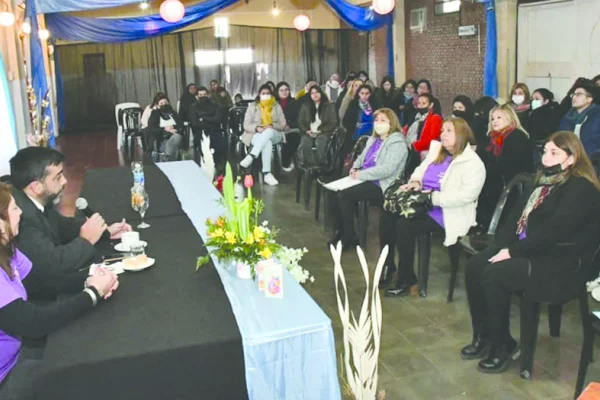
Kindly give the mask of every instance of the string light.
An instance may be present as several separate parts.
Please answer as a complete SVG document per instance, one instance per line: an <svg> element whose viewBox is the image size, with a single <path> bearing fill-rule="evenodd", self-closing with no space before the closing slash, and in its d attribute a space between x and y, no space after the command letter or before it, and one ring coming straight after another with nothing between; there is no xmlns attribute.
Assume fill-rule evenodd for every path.
<svg viewBox="0 0 600 400"><path fill-rule="evenodd" d="M276 0L273 1L272 15L276 17L280 14L280 10L277 5L276 2Z"/></svg>
<svg viewBox="0 0 600 400"><path fill-rule="evenodd" d="M31 25L28 19L21 24L21 30L24 34L29 35L31 32Z"/></svg>
<svg viewBox="0 0 600 400"><path fill-rule="evenodd" d="M141 10L147 10L149 7L150 6L148 1L142 1L139 6Z"/></svg>
<svg viewBox="0 0 600 400"><path fill-rule="evenodd" d="M43 41L48 40L50 37L50 32L46 29L39 29L38 34L39 39Z"/></svg>
<svg viewBox="0 0 600 400"><path fill-rule="evenodd" d="M12 26L14 24L16 19L14 14L11 12L9 7L7 3L3 2L2 1L3 10L0 14L0 25L6 27Z"/></svg>

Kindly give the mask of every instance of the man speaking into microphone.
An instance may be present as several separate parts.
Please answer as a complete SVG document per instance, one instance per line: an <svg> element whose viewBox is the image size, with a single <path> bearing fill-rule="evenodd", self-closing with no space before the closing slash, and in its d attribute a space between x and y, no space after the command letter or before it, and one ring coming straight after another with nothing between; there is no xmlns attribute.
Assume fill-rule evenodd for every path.
<svg viewBox="0 0 600 400"><path fill-rule="evenodd" d="M123 220L108 226L100 214L94 213L84 221L74 218L62 216L54 207L54 202L64 190L67 181L63 173L64 155L56 150L40 147L29 147L19 151L10 161L11 175L10 180L13 187L13 195L17 204L22 210L19 234L17 240L18 249L32 261L33 266L25 284L30 298L34 300L51 298L60 293L67 293L73 291L80 291L88 274L87 269L97 255L95 246L105 233L112 239L119 239L123 232L131 231L131 227Z"/></svg>

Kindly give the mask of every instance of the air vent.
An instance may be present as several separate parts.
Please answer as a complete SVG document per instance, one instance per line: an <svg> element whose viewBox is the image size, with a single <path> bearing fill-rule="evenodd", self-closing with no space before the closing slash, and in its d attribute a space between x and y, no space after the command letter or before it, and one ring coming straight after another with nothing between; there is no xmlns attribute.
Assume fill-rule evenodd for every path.
<svg viewBox="0 0 600 400"><path fill-rule="evenodd" d="M411 10L410 15L410 27L411 31L416 32L423 32L425 27L426 19L426 8L415 9Z"/></svg>

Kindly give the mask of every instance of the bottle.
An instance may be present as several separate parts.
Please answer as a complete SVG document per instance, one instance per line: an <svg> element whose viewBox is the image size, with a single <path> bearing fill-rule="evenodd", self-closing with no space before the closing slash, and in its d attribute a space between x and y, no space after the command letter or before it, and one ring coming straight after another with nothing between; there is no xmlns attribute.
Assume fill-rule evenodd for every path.
<svg viewBox="0 0 600 400"><path fill-rule="evenodd" d="M144 186L145 184L145 178L144 173L143 166L142 162L132 162L131 166L134 180L134 186L139 185Z"/></svg>

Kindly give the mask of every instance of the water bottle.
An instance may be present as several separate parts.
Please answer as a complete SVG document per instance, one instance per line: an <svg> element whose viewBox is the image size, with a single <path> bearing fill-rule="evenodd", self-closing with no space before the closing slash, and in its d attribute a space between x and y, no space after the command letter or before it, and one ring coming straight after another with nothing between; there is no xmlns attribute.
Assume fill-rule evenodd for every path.
<svg viewBox="0 0 600 400"><path fill-rule="evenodd" d="M145 180L143 166L142 162L132 162L131 166L134 180L134 186L139 185L144 186L145 182Z"/></svg>

